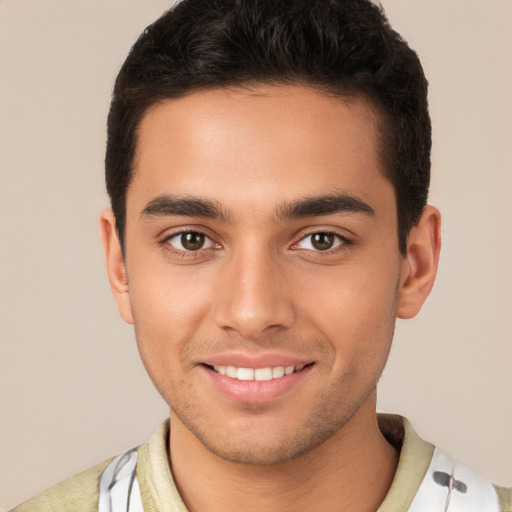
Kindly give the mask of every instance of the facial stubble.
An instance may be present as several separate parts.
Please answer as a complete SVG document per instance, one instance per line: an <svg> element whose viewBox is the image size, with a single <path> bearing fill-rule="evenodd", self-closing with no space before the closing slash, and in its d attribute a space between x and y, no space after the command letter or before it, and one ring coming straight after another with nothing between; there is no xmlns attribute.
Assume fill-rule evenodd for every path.
<svg viewBox="0 0 512 512"><path fill-rule="evenodd" d="M235 435L222 428L213 428L209 422L209 404L204 411L196 405L201 403L201 389L190 384L194 380L188 378L189 372L199 371L191 361L206 347L215 353L215 345L220 350L247 348L292 348L295 353L315 354L315 371L321 371L327 375L335 362L336 349L328 339L317 339L310 341L295 339L291 341L276 337L270 338L263 343L255 343L244 340L231 340L227 342L206 341L196 342L191 338L182 341L179 355L181 366L185 371L176 383L156 378L144 355L141 341L146 336L136 327L141 325L135 320L137 342L143 362L155 386L171 409L171 430L173 415L210 452L226 461L239 464L270 465L288 462L314 450L334 436L339 435L376 388L388 357L394 332L400 277L398 275L394 296L385 320L387 327L386 333L376 344L384 343L386 350L372 365L373 354L367 353L369 363L375 370L365 379L366 385L362 389L349 385L357 375L353 370L340 375L338 380L312 402L314 406L303 422L292 429L270 426L259 433L265 440L265 445L254 441L259 438L254 431L256 424L262 423L261 418L270 415L279 408L274 404L256 404L240 403L232 407L237 417L246 419L244 425L238 427ZM134 306L134 319L138 316Z"/></svg>

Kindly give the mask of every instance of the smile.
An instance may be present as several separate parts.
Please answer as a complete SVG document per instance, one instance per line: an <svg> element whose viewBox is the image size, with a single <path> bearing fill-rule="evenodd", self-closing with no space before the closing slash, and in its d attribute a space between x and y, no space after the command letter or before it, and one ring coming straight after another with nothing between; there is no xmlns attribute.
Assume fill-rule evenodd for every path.
<svg viewBox="0 0 512 512"><path fill-rule="evenodd" d="M214 387L230 400L252 404L261 404L270 402L288 394L295 389L299 389L300 383L306 379L315 365L315 361L308 363L295 361L295 365L291 365L291 361L282 361L280 366L277 360L273 365L270 361L264 362L239 362L240 366L217 364L225 361L213 361L200 365L203 369L203 374ZM269 366L262 366L262 364L269 364Z"/></svg>
<svg viewBox="0 0 512 512"><path fill-rule="evenodd" d="M230 366L212 366L213 370L222 375L235 379L243 381L268 381L280 378L286 375L290 375L303 369L305 365L291 366L281 366L258 368L249 368Z"/></svg>

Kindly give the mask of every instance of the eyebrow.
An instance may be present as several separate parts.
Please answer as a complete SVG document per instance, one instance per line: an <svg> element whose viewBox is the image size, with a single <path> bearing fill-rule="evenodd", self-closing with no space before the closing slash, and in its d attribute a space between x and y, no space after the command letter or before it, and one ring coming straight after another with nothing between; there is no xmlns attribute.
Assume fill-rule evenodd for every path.
<svg viewBox="0 0 512 512"><path fill-rule="evenodd" d="M298 200L283 204L278 207L276 213L276 219L279 221L299 219L307 217L323 216L338 213L360 213L370 216L375 216L375 210L365 202L354 196L344 193L339 194L318 196ZM229 213L225 211L219 203L210 199L198 197L178 196L164 194L151 199L141 212L141 218L150 217L183 216L216 219L226 222L230 221L232 217Z"/></svg>
<svg viewBox="0 0 512 512"><path fill-rule="evenodd" d="M300 219L306 217L310 217L321 216L339 213L361 213L368 216L375 216L375 210L368 204L355 196L344 193L339 194L318 196L299 200L284 204L279 207L277 211L277 216L278 220L287 220Z"/></svg>
<svg viewBox="0 0 512 512"><path fill-rule="evenodd" d="M164 194L150 200L141 213L141 218L150 217L179 216L183 216L218 219L224 221L228 221L230 216L224 211L219 203L206 198L181 196L175 196Z"/></svg>

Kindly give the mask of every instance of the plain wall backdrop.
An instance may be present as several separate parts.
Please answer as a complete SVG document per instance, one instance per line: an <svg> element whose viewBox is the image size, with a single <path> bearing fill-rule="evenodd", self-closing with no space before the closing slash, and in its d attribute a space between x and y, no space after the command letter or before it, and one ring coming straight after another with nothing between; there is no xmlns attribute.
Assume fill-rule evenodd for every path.
<svg viewBox="0 0 512 512"><path fill-rule="evenodd" d="M98 233L98 212L108 204L103 182L105 123L114 78L130 47L142 29L171 5L163 0L89 0L83 3L66 0L0 0L0 510L5 510L66 477L147 440L168 410L150 382L139 360L132 330L119 319L108 285ZM421 314L415 320L398 322L394 346L380 386L379 409L408 415L420 435L501 485L512 485L512 201L512 0L383 0L392 24L420 55L429 79L434 141L431 200L443 213L443 247L438 281Z"/></svg>

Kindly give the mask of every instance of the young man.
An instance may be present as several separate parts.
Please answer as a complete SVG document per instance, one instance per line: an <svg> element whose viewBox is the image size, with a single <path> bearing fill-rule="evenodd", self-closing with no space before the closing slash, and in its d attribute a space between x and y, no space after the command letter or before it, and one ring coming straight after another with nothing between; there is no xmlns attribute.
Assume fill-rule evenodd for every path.
<svg viewBox="0 0 512 512"><path fill-rule="evenodd" d="M396 319L416 316L433 285L440 248L440 214L427 203L431 147L426 81L416 55L388 25L379 7L365 0L228 1L184 0L144 32L126 61L117 79L109 118L106 175L112 208L101 215L101 230L111 286L122 318L133 325L142 359L153 382L170 407L170 417L148 443L67 480L14 510L119 511L199 511L263 510L344 511L511 511L511 491L500 489L417 437L405 418L376 415L376 385L389 353Z"/></svg>

